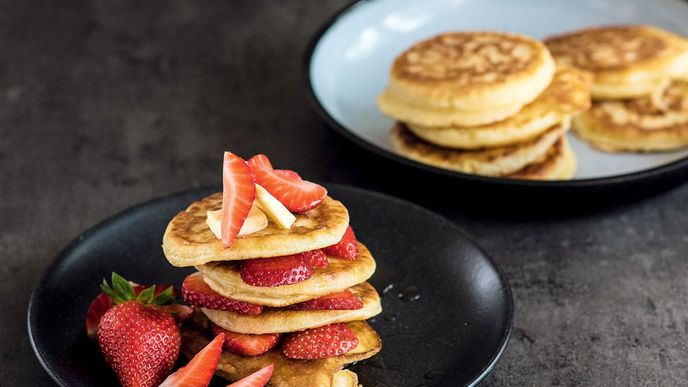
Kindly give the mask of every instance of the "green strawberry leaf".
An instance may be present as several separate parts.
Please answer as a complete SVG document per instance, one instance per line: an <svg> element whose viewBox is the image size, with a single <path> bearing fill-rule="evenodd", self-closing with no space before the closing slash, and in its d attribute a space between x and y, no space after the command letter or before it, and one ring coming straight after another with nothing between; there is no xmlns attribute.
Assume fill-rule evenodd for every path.
<svg viewBox="0 0 688 387"><path fill-rule="evenodd" d="M127 280L115 272L112 272L112 286L119 297L125 300L132 300L136 299L136 295L132 286Z"/></svg>
<svg viewBox="0 0 688 387"><path fill-rule="evenodd" d="M155 285L154 285L147 288L140 292L136 300L144 304L150 304L153 298L155 290Z"/></svg>
<svg viewBox="0 0 688 387"><path fill-rule="evenodd" d="M167 288L159 294L154 298L152 300L150 303L156 305L163 305L173 300L174 296L174 290L172 286L170 286Z"/></svg>
<svg viewBox="0 0 688 387"><path fill-rule="evenodd" d="M125 300L123 299L110 287L105 279L103 279L101 284L100 286L102 290L113 302L113 303L118 304L124 302Z"/></svg>

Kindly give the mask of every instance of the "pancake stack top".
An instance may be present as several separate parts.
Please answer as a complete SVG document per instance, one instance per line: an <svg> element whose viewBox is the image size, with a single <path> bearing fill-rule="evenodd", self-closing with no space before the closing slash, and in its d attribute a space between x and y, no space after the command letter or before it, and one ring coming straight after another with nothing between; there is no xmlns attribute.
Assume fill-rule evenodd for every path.
<svg viewBox="0 0 688 387"><path fill-rule="evenodd" d="M531 179L568 179L575 173L575 159L563 136L568 129L571 117L589 108L589 78L582 72L568 66L556 66L547 48L541 43L521 35L493 32L458 32L443 34L415 44L396 58L390 71L388 86L378 99L378 106L382 112L398 121L392 129L392 142L400 153L424 163L465 173Z"/></svg>
<svg viewBox="0 0 688 387"><path fill-rule="evenodd" d="M245 161L227 151L223 171L224 191L195 202L174 217L167 227L163 240L163 252L173 266L193 266L198 270L183 281L182 294L186 301L197 308L191 324L183 329L182 352L191 357L208 343L210 334L225 333L225 343L217 374L231 380L237 380L271 363L275 366L269 386L358 386L356 374L342 368L350 363L371 357L381 349L381 342L376 332L365 321L381 312L380 296L366 280L374 273L376 264L369 250L357 240L349 224L349 213L342 203L329 197L323 187L301 179L297 173L289 170L274 170L265 156L259 155Z"/></svg>
<svg viewBox="0 0 688 387"><path fill-rule="evenodd" d="M574 66L591 74L594 80L591 91L594 102L590 110L574 119L573 128L578 135L599 149L612 152L623 151L635 151L642 152L671 150L688 146L688 39L652 26L614 26L581 30L547 39L546 44L558 62Z"/></svg>

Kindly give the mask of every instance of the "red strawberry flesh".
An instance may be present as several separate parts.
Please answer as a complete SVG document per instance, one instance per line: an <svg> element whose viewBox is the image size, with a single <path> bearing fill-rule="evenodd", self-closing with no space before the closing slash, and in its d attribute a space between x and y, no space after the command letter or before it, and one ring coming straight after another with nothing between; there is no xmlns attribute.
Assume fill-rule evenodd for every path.
<svg viewBox="0 0 688 387"><path fill-rule="evenodd" d="M248 165L244 160L230 152L225 152L223 166L223 193L221 229L222 243L225 248L229 248L234 244L243 225L248 215L255 198L255 183L253 175Z"/></svg>
<svg viewBox="0 0 688 387"><path fill-rule="evenodd" d="M224 333L218 335L191 359L188 364L167 377L160 387L207 387L211 380L217 367L222 352L222 348L224 341Z"/></svg>
<svg viewBox="0 0 688 387"><path fill-rule="evenodd" d="M348 226L341 240L337 244L324 248L323 250L326 254L342 258L349 259L355 259L359 257L358 243L352 228Z"/></svg>
<svg viewBox="0 0 688 387"><path fill-rule="evenodd" d="M358 345L358 339L352 331L344 324L333 324L317 328L309 329L287 335L283 343L282 348L284 355L289 358L296 359L317 359L338 356L346 353Z"/></svg>
<svg viewBox="0 0 688 387"><path fill-rule="evenodd" d="M211 328L212 332L216 335L222 333L225 335L223 347L227 351L244 356L256 356L264 354L277 345L280 338L280 334L244 334L228 331L212 323Z"/></svg>
<svg viewBox="0 0 688 387"><path fill-rule="evenodd" d="M199 307L211 309L229 311L246 315L257 315L261 313L264 308L260 305L256 305L233 299L223 296L211 289L203 279L202 274L197 272L186 277L182 285L182 295L185 301L190 304Z"/></svg>
<svg viewBox="0 0 688 387"><path fill-rule="evenodd" d="M293 284L307 280L312 276L313 270L311 262L304 256L299 254L270 258L262 258L247 260L242 262L240 270L240 274L243 281L249 285L261 287L273 287Z"/></svg>
<svg viewBox="0 0 688 387"><path fill-rule="evenodd" d="M348 289L341 292L330 294L322 297L291 305L290 308L296 310L357 310L362 308L363 304L361 298L354 294Z"/></svg>
<svg viewBox="0 0 688 387"><path fill-rule="evenodd" d="M265 189L293 213L300 213L305 212L316 207L324 200L327 195L327 190L323 187L317 184L301 179L296 179L288 173L274 171L268 157L264 155L257 155L248 160L249 165L257 183Z"/></svg>
<svg viewBox="0 0 688 387"><path fill-rule="evenodd" d="M321 250L313 250L311 251L303 252L299 254L306 257L313 267L319 267L324 268L328 266L329 262L326 254Z"/></svg>
<svg viewBox="0 0 688 387"><path fill-rule="evenodd" d="M263 387L269 380L274 370L274 365L275 364L271 363L266 366L255 372L227 386L228 387Z"/></svg>

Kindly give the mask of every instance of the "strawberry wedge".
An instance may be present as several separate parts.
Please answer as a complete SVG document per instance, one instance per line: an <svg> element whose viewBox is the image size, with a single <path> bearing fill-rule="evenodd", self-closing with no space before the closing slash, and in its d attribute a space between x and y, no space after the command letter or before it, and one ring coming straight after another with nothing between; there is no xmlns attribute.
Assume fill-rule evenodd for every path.
<svg viewBox="0 0 688 387"><path fill-rule="evenodd" d="M244 356L257 356L265 353L277 345L281 336L279 333L271 334L244 334L228 331L212 323L211 328L214 335L223 334L225 338L223 345L223 348L227 351Z"/></svg>
<svg viewBox="0 0 688 387"><path fill-rule="evenodd" d="M323 187L317 184L301 179L295 172L286 170L274 170L267 156L261 154L254 156L247 161L255 177L256 182L263 187L293 213L303 213L318 206L325 198L327 194L327 190Z"/></svg>
<svg viewBox="0 0 688 387"><path fill-rule="evenodd" d="M182 285L182 296L186 302L194 306L210 309L228 311L246 315L257 315L261 313L264 308L260 305L256 305L225 297L211 289L205 282L201 273L197 272L190 275L185 278Z"/></svg>
<svg viewBox="0 0 688 387"><path fill-rule="evenodd" d="M220 333L208 344L190 360L188 364L167 377L160 387L207 387L211 380L217 367L222 351L222 347L224 340L224 334Z"/></svg>
<svg viewBox="0 0 688 387"><path fill-rule="evenodd" d="M255 200L255 182L251 170L245 161L241 158L229 152L225 152L223 164L223 194L221 231L222 243L225 248L229 248L234 244Z"/></svg>
<svg viewBox="0 0 688 387"><path fill-rule="evenodd" d="M269 380L273 372L275 364L271 363L259 370L227 386L228 387L263 387Z"/></svg>

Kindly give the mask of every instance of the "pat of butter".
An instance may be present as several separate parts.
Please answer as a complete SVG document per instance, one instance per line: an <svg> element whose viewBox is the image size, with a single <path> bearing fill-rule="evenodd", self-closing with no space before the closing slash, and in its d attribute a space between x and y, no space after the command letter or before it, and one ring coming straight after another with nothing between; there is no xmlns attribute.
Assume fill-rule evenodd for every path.
<svg viewBox="0 0 688 387"><path fill-rule="evenodd" d="M284 229L289 229L296 219L296 218L282 203L273 196L264 188L256 183L256 197L255 204L275 223L280 227Z"/></svg>
<svg viewBox="0 0 688 387"><path fill-rule="evenodd" d="M251 234L266 228L268 224L268 220L265 214L257 207L255 201L238 235L241 236ZM206 222L212 232L218 239L222 239L221 235L222 209L214 211L207 211L207 215Z"/></svg>

